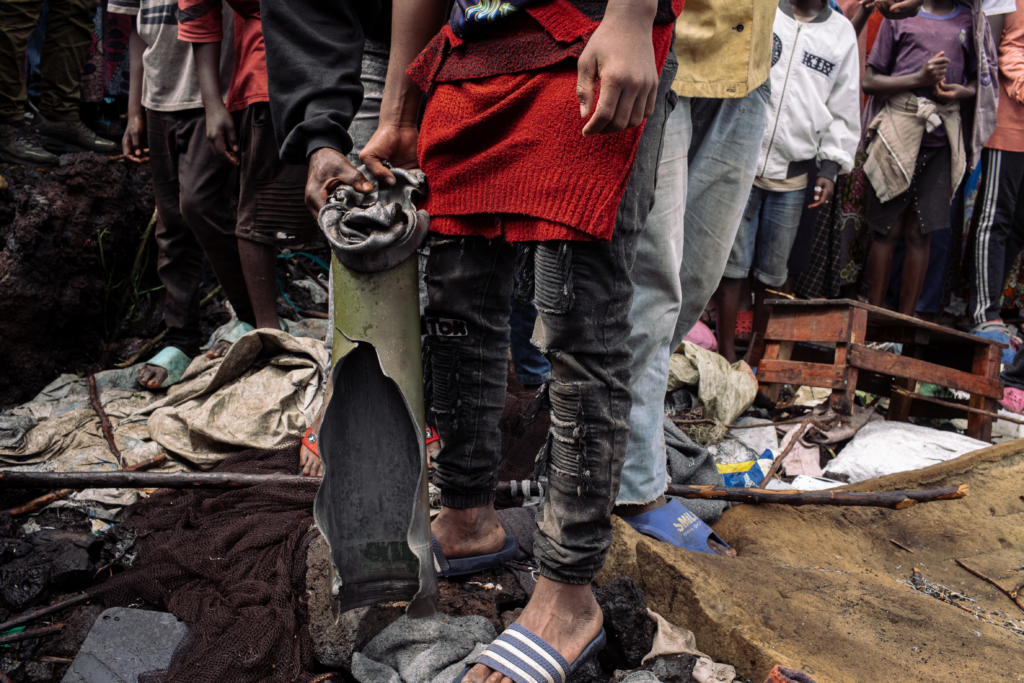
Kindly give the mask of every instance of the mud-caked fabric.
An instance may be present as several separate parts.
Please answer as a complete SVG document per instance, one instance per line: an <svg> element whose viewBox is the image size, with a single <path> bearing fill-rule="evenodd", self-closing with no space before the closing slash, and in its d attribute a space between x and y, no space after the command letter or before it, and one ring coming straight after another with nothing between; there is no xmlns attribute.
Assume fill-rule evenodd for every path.
<svg viewBox="0 0 1024 683"><path fill-rule="evenodd" d="M537 473L548 477L545 502L537 519L534 548L542 576L572 584L588 584L602 566L612 539L610 516L618 490L629 433L631 352L628 345L633 287L630 277L638 240L652 206L666 120L677 98L670 90L677 66L672 53L661 74L656 110L646 121L633 171L619 206L611 241L539 242L533 250L533 296L538 315L535 337L553 367L547 395L551 405L551 426L546 445L537 456ZM435 237L431 239L426 275L429 300L425 315L428 403L445 446L435 459L435 483L442 489L442 506L465 508L485 505L493 499L500 448L498 424L505 401L509 336L510 297L518 264L516 249L502 241L475 237ZM529 293L518 287L515 296L525 298Z"/></svg>
<svg viewBox="0 0 1024 683"><path fill-rule="evenodd" d="M46 118L56 121L77 120L81 89L81 78L86 52L91 42L95 14L98 0L51 0L48 4L49 9L40 63L41 91L40 111ZM21 122L27 97L24 66L29 37L36 26L44 0L3 0L0 4L0 123L12 124Z"/></svg>

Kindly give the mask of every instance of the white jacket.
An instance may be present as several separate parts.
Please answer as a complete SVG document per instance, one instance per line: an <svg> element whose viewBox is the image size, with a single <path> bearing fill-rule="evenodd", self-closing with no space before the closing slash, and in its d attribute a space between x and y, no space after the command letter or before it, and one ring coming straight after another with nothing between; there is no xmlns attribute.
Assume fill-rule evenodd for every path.
<svg viewBox="0 0 1024 683"><path fill-rule="evenodd" d="M806 23L794 19L789 0L780 0L775 16L771 75L771 98L767 108L767 119L756 175L770 179L783 179L806 173L804 162L817 158L822 176L834 179L837 171L850 172L860 137L859 62L856 33L850 21L827 6L813 21Z"/></svg>

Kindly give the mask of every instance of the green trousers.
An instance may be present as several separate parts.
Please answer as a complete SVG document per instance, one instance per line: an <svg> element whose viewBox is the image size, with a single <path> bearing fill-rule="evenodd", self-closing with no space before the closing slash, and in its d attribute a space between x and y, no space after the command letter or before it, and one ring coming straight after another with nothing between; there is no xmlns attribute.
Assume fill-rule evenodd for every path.
<svg viewBox="0 0 1024 683"><path fill-rule="evenodd" d="M49 10L41 59L41 113L50 120L65 121L77 119L81 93L80 84L87 51L90 44L98 0L49 0ZM27 96L25 77L25 61L28 39L35 28L44 0L0 0L0 123L17 123L22 120Z"/></svg>

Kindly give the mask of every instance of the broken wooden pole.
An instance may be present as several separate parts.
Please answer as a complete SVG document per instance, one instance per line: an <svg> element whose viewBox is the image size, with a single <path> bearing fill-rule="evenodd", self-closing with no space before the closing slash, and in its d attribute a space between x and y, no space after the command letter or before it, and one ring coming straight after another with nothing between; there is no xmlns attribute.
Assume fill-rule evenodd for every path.
<svg viewBox="0 0 1024 683"><path fill-rule="evenodd" d="M906 397L974 414L981 415L1018 424L1024 424L1024 418L1002 414L973 407L969 405L947 401L913 392L899 388L893 388L894 392Z"/></svg>
<svg viewBox="0 0 1024 683"><path fill-rule="evenodd" d="M921 503L963 498L968 495L968 485L963 484L939 489L915 491L867 492L824 490L816 491L774 490L706 485L669 485L665 493L678 497L692 499L709 499L743 503L792 505L863 506L902 509ZM499 482L498 491L513 494L534 496L542 494L536 482L529 481L515 482Z"/></svg>
<svg viewBox="0 0 1024 683"><path fill-rule="evenodd" d="M65 624L57 624L52 626L39 628L39 629L28 630L6 636L0 637L0 645L26 640L59 633L63 628Z"/></svg>
<svg viewBox="0 0 1024 683"><path fill-rule="evenodd" d="M6 513L12 516L18 516L31 513L44 507L73 493L77 489L69 488L63 488L44 495L34 499L22 505L7 510ZM124 471L143 471L162 464L168 459L165 453L155 458L151 459L130 467L124 468Z"/></svg>
<svg viewBox="0 0 1024 683"><path fill-rule="evenodd" d="M319 486L321 478L290 475L267 475L232 473L155 473L120 471L113 472L55 473L0 470L0 488L66 488L75 489L98 488L237 489L266 484L297 486ZM683 498L723 500L733 502L799 505L865 506L901 509L920 503L963 498L968 495L968 485L962 484L939 489L916 491L867 492L824 490L816 491L773 490L705 485L670 485L665 493ZM541 495L536 481L514 482L518 495ZM513 482L499 482L498 491L512 493Z"/></svg>
<svg viewBox="0 0 1024 683"><path fill-rule="evenodd" d="M181 489L196 488L219 489L240 489L270 483L294 485L318 485L321 479L292 475L267 475L226 472L222 473L197 473L187 472L165 473L136 472L126 470L106 472L79 472L61 473L8 470L0 470L0 488L65 488L79 490L90 488L158 488Z"/></svg>
<svg viewBox="0 0 1024 683"><path fill-rule="evenodd" d="M33 621L42 617L50 615L91 600L94 596L88 591L48 606L29 611L0 623L0 633Z"/></svg>
<svg viewBox="0 0 1024 683"><path fill-rule="evenodd" d="M88 374L88 381L90 400L91 406L98 416L100 420L102 431L111 452L117 460L119 467L124 468L123 457L116 445L111 425L109 419L104 410L100 400L94 374L90 371Z"/></svg>

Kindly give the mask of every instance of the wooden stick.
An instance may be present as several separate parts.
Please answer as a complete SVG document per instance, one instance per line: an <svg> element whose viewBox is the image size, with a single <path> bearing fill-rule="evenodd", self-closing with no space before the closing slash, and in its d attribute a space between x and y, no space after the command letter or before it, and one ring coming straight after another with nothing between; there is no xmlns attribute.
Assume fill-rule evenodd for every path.
<svg viewBox="0 0 1024 683"><path fill-rule="evenodd" d="M52 626L36 629L23 631L19 633L13 634L6 636L0 637L0 645L15 642L41 637L58 633L63 629L64 624L57 624Z"/></svg>
<svg viewBox="0 0 1024 683"><path fill-rule="evenodd" d="M17 516L30 513L43 508L52 503L69 495L76 490L67 488L58 490L32 500L20 506L15 507L5 511L12 516ZM136 465L124 468L124 471L143 471L162 464L168 459L166 453L159 456Z"/></svg>
<svg viewBox="0 0 1024 683"><path fill-rule="evenodd" d="M967 405L943 400L902 389L893 387L893 392L915 399L967 412L987 416L999 420L1004 420L1018 424L1024 424L1024 419L1005 415L977 408Z"/></svg>
<svg viewBox="0 0 1024 683"><path fill-rule="evenodd" d="M1024 581L1019 582L1010 592L1012 598L1016 599L1019 592L1024 586Z"/></svg>
<svg viewBox="0 0 1024 683"><path fill-rule="evenodd" d="M954 559L956 563L970 573L992 585L1014 602L1017 607L1024 611L1024 604L1022 604L1020 600L1009 591L1003 588L994 580L980 572L970 567L958 559Z"/></svg>
<svg viewBox="0 0 1024 683"><path fill-rule="evenodd" d="M61 657L49 656L43 656L39 658L40 663L41 662L59 664L71 664L73 661L73 659Z"/></svg>
<svg viewBox="0 0 1024 683"><path fill-rule="evenodd" d="M806 430L812 425L820 429L824 426L813 417L807 417L802 421L801 425L787 446L773 462L768 472L760 483L760 488L764 488L780 469L782 463L792 450L797 442L801 439Z"/></svg>
<svg viewBox="0 0 1024 683"><path fill-rule="evenodd" d="M737 430L769 427L799 424L803 423L804 418L758 424L736 425L730 425L709 419L691 419L693 420L671 418L674 423L680 425L695 424L712 424L719 425L729 430Z"/></svg>
<svg viewBox="0 0 1024 683"><path fill-rule="evenodd" d="M805 491L783 490L779 491L749 488L702 485L669 485L666 494L691 499L708 499L757 504L780 504L797 506L812 504L834 506L865 506L901 509L921 503L965 498L970 490L967 484L938 489L917 491L868 492L840 491ZM535 481L507 482L498 483L498 492L510 493L514 482L517 495L541 495L540 491Z"/></svg>
<svg viewBox="0 0 1024 683"><path fill-rule="evenodd" d="M297 486L319 485L321 478L289 475L262 475L231 473L153 473L122 471L114 472L62 473L27 472L4 470L0 472L0 488L44 487L49 486L78 489L101 488L239 489L269 483ZM885 507L900 509L922 502L963 498L968 494L968 485L962 484L941 489L909 492L903 491L872 493L844 491L775 491L734 487L670 485L667 490L669 494L686 498L722 500L753 503L777 503L793 505L817 504ZM511 492L511 482L502 482L497 486L499 491ZM526 482L530 492L540 493L535 482ZM518 488L524 482L516 482Z"/></svg>
<svg viewBox="0 0 1024 683"><path fill-rule="evenodd" d="M914 551L909 548L906 546L898 542L893 539L889 539L891 543L904 550L908 552L909 553L913 554Z"/></svg>
<svg viewBox="0 0 1024 683"><path fill-rule="evenodd" d="M322 287L325 292L328 292L328 286L318 278L314 272L303 262L296 259L296 261L301 268L308 274L313 281Z"/></svg>
<svg viewBox="0 0 1024 683"><path fill-rule="evenodd" d="M100 401L94 375L91 371L88 374L88 379L90 402L93 409L99 416L103 433L111 453L116 457L119 467L124 468L123 456L116 445L111 425Z"/></svg>
<svg viewBox="0 0 1024 683"><path fill-rule="evenodd" d="M12 618L0 624L0 633L15 627L20 626L33 621L39 618L50 615L91 600L93 596L90 591L85 592L52 605L40 608L27 612Z"/></svg>
<svg viewBox="0 0 1024 683"><path fill-rule="evenodd" d="M310 310L304 310L300 312L301 316L313 318L324 319L329 319L329 314Z"/></svg>
<svg viewBox="0 0 1024 683"><path fill-rule="evenodd" d="M269 475L230 473L195 473L191 472L159 473L126 471L102 472L81 472L61 473L20 471L9 469L0 471L0 488L68 488L76 490L91 488L158 488L181 489L195 488L218 489L240 489L270 483L297 485L319 484L319 478L275 474Z"/></svg>

